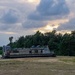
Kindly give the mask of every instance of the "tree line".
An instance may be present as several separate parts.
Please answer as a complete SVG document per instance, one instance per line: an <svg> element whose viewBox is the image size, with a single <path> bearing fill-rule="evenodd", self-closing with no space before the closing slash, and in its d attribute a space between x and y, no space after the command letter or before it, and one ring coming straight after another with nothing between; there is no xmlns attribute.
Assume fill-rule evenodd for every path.
<svg viewBox="0 0 75 75"><path fill-rule="evenodd" d="M58 55L71 56L75 56L75 31L71 31L71 33L70 34L66 33L63 35L61 33L57 34L56 31L57 30L54 30L51 32L44 33L44 34L38 31L33 35L28 35L24 37L24 36L19 37L15 42L11 43L12 42L12 38L14 37L9 38L10 42L8 45L11 45L12 43L12 48L25 48L23 47L28 48L29 48L34 45L35 46L39 45L42 46L48 45L49 49L53 51Z"/></svg>

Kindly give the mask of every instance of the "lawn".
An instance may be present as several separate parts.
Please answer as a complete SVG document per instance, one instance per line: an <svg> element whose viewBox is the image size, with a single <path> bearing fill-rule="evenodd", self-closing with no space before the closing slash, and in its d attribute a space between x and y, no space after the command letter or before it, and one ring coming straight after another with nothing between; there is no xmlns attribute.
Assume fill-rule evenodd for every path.
<svg viewBox="0 0 75 75"><path fill-rule="evenodd" d="M9 59L0 59L0 75L75 75L75 57L52 57L54 58L50 57L45 57L41 58L23 58Z"/></svg>

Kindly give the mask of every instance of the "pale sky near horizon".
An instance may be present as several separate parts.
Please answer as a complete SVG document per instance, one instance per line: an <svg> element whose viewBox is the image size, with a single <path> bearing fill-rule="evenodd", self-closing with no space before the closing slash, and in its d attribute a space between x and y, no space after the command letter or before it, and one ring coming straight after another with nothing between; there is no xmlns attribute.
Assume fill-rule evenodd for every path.
<svg viewBox="0 0 75 75"><path fill-rule="evenodd" d="M51 31L54 29L55 29L59 32L69 32L75 30L75 0L0 0L0 46L1 46L5 45L9 43L9 37L12 36L14 37L14 40L18 39L18 37L22 36L34 34L37 30L41 31L43 33Z"/></svg>

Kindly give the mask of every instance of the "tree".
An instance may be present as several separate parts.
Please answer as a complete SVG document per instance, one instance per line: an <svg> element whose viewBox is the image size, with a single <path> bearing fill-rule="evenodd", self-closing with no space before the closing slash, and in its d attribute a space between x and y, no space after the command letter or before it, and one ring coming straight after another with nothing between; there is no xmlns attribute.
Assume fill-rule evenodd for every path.
<svg viewBox="0 0 75 75"><path fill-rule="evenodd" d="M17 40L14 42L12 42L13 37L9 37L10 44L8 44L12 47L17 48L25 48L23 47L29 48L34 45L35 46L39 45L42 46L49 45L47 46L51 49L49 50L52 50L58 55L75 56L75 31L72 31L71 34L67 34L66 32L63 36L61 33L57 34L56 35L56 30L51 31L53 32L48 32L44 34L42 34L42 33L38 31L33 35L28 35L24 37L24 36L19 37L18 40Z"/></svg>
<svg viewBox="0 0 75 75"><path fill-rule="evenodd" d="M10 45L11 49L12 47L12 43L13 37L11 37L13 36L9 37Z"/></svg>
<svg viewBox="0 0 75 75"><path fill-rule="evenodd" d="M17 47L19 48L23 48L24 46L25 39L24 36L23 36L19 37L20 38L16 41L17 43Z"/></svg>
<svg viewBox="0 0 75 75"><path fill-rule="evenodd" d="M10 37L9 38L10 43L12 43L13 37L12 36Z"/></svg>

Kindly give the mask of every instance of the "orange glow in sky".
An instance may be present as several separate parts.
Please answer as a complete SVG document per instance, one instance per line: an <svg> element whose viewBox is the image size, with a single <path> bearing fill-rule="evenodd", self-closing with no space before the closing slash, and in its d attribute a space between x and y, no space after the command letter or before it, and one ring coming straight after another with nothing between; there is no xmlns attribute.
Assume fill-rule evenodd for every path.
<svg viewBox="0 0 75 75"><path fill-rule="evenodd" d="M59 27L58 26L62 23L68 22L70 20L66 19L62 19L64 20L59 20L49 21L49 22L46 26L39 28L33 31L35 32L39 30L39 31L43 33L50 32L55 29Z"/></svg>
<svg viewBox="0 0 75 75"><path fill-rule="evenodd" d="M50 32L59 26L60 25L56 25L52 26L51 24L49 24L45 26L37 29L37 30L34 30L35 33L38 29L40 32L44 33L49 32Z"/></svg>

